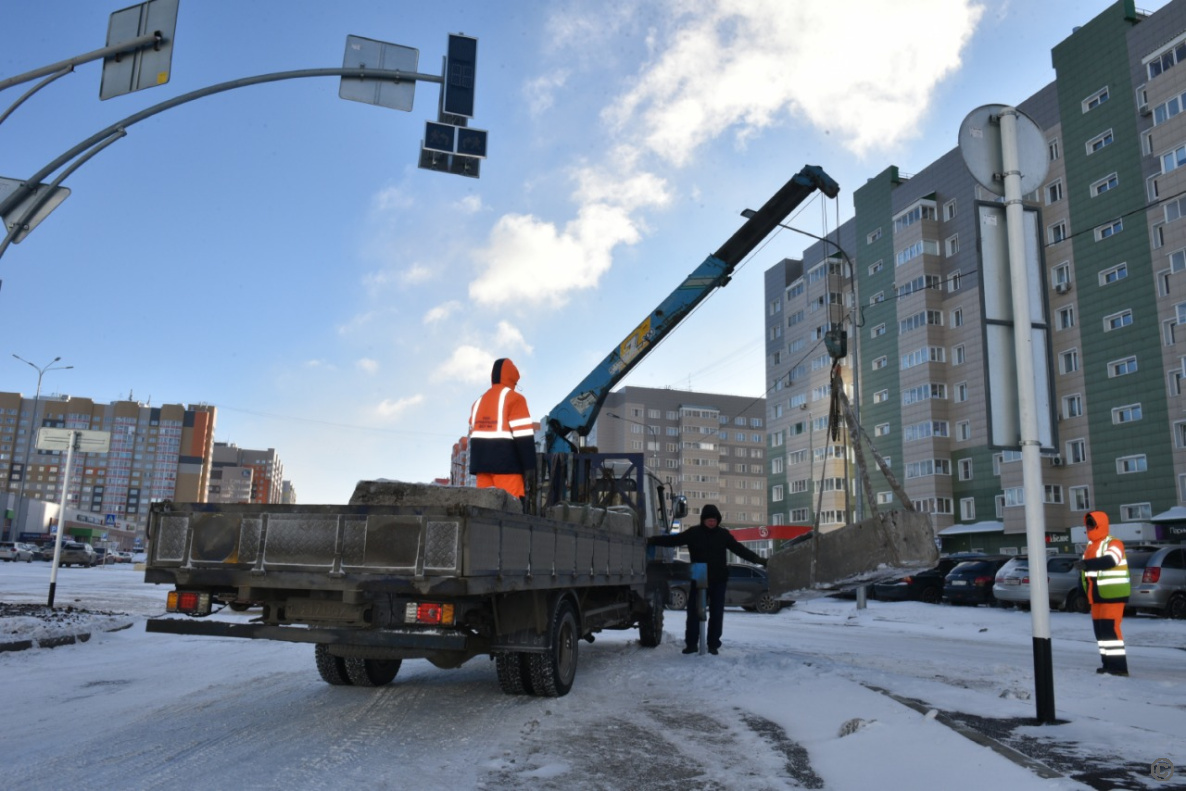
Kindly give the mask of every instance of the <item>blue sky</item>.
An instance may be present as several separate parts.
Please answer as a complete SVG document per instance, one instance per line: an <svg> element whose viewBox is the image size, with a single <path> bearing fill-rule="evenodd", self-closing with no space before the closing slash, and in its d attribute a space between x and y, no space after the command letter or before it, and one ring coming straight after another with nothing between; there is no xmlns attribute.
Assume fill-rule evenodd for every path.
<svg viewBox="0 0 1186 791"><path fill-rule="evenodd" d="M25 179L90 135L146 107L215 83L269 72L341 66L348 34L419 49L421 72L440 73L448 32L478 37L475 127L489 130L489 155L478 181L416 168L425 120L435 120L439 87L421 82L410 113L339 100L337 78L304 79L245 88L183 105L142 122L64 182L73 193L39 228L0 257L0 390L34 393L37 375L11 353L41 365L59 356L74 369L46 374L43 391L112 400L218 405L217 439L252 448L276 447L303 503L344 502L360 478L430 479L448 474L449 454L497 356L515 359L532 414L542 418L699 263L804 164L821 165L843 188L838 200L805 203L793 223L820 235L851 216L853 189L889 165L914 173L954 147L962 118L981 104L1020 102L1053 79L1049 49L1112 3L1099 0L975 3L968 0L682 1L447 2L283 0L181 0L171 79L163 86L99 102L100 65L89 63L35 95L0 126L0 176ZM784 257L797 257L810 238L776 234L622 383L761 397L764 385L762 272ZM129 4L78 0L7 1L0 31L0 80L104 46L110 13ZM0 113L32 84L0 93Z"/></svg>

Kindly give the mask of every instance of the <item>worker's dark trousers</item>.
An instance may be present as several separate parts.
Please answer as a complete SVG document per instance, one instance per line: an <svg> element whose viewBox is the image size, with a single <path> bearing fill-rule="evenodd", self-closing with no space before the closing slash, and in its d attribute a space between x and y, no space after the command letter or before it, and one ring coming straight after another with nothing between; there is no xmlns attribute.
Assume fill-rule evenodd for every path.
<svg viewBox="0 0 1186 791"><path fill-rule="evenodd" d="M707 590L708 628L707 633L707 645L709 649L720 648L723 629L723 613L727 586L727 582L708 583ZM688 601L685 641L687 647L696 649L699 645L699 636L700 624L698 616L698 607L696 599ZM698 595L698 591L694 587L692 591L693 596Z"/></svg>
<svg viewBox="0 0 1186 791"><path fill-rule="evenodd" d="M1124 603L1093 602L1091 609L1093 627L1100 653L1103 672L1120 675L1128 675L1126 652L1121 629L1124 607Z"/></svg>

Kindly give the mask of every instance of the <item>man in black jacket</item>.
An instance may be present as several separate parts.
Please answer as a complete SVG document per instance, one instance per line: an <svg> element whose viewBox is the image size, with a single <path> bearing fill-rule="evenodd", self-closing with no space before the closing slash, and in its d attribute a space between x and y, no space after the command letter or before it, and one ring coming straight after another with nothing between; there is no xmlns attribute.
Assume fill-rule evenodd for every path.
<svg viewBox="0 0 1186 791"><path fill-rule="evenodd" d="M767 561L740 543L729 530L720 527L721 515L716 505L708 504L701 510L700 523L680 533L648 538L648 544L658 546L687 546L692 563L704 563L707 567L707 596L709 623L706 643L711 654L718 654L723 630L723 616L728 578L727 550L741 557L764 567ZM684 655L698 652L699 624L696 605L688 601Z"/></svg>

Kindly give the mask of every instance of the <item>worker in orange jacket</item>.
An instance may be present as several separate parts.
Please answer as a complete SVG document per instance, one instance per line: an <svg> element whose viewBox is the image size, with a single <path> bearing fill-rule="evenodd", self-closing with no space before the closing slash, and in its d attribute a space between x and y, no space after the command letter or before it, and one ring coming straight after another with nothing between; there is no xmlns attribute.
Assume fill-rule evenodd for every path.
<svg viewBox="0 0 1186 791"><path fill-rule="evenodd" d="M1091 615L1102 664L1096 672L1122 676L1128 676L1127 661L1121 626L1125 605L1131 593L1130 573L1123 543L1110 535L1109 517L1103 511L1093 511L1085 515L1085 523L1089 542L1082 559L1075 564L1081 571L1081 580L1091 603Z"/></svg>
<svg viewBox="0 0 1186 791"><path fill-rule="evenodd" d="M492 386L473 404L469 424L469 471L476 476L478 488L497 487L519 498L525 498L525 475L536 470L536 460L533 424L525 397L514 390L520 379L519 370L510 359L500 358L494 362L491 378Z"/></svg>

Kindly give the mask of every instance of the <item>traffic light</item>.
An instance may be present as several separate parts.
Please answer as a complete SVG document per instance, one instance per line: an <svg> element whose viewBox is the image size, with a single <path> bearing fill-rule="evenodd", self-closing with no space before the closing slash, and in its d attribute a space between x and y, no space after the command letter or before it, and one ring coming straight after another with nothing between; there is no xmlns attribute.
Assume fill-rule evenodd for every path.
<svg viewBox="0 0 1186 791"><path fill-rule="evenodd" d="M474 105L477 38L449 33L446 61L446 71L444 85L443 111L448 114L470 118L474 117Z"/></svg>

